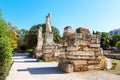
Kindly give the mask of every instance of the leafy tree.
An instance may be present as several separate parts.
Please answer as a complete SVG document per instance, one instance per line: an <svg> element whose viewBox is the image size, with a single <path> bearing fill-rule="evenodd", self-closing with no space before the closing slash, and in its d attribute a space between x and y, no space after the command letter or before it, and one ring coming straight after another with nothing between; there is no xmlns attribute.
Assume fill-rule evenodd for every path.
<svg viewBox="0 0 120 80"><path fill-rule="evenodd" d="M8 36L8 32L9 34L6 23L5 22L2 18L0 14L0 80L5 80L5 78L7 75L9 71L12 60L12 51L10 38Z"/></svg>
<svg viewBox="0 0 120 80"><path fill-rule="evenodd" d="M117 49L120 49L120 41L117 41L115 45Z"/></svg>
<svg viewBox="0 0 120 80"><path fill-rule="evenodd" d="M46 28L45 30L45 24L40 24L36 25L33 25L29 31L27 38L29 40L27 40L29 45L28 48L35 48L37 44L37 39L38 31L39 27L42 27L43 39L45 42L45 32ZM53 39L55 43L60 43L60 37L61 39L60 35L59 30L53 26L52 27L53 35Z"/></svg>
<svg viewBox="0 0 120 80"><path fill-rule="evenodd" d="M100 35L102 33L98 31L94 32L93 30L93 34Z"/></svg>
<svg viewBox="0 0 120 80"><path fill-rule="evenodd" d="M60 39L61 39L60 33L58 29L52 26L53 35L53 39L55 41L53 42L60 43Z"/></svg>
<svg viewBox="0 0 120 80"><path fill-rule="evenodd" d="M28 30L24 29L20 29L22 30L19 30L18 35L19 35L18 42L18 50L26 51L25 50L24 48L27 46L27 42Z"/></svg>
<svg viewBox="0 0 120 80"><path fill-rule="evenodd" d="M120 34L119 34L112 36L112 38L110 42L110 45L114 47L116 43L116 42L120 41Z"/></svg>
<svg viewBox="0 0 120 80"><path fill-rule="evenodd" d="M9 31L9 36L11 39L11 45L13 49L17 48L17 42L18 34L18 30L16 26L11 26L13 25L9 22L7 25L7 27Z"/></svg>
<svg viewBox="0 0 120 80"><path fill-rule="evenodd" d="M101 43L100 43L102 48L105 49L111 48L110 47L110 40L112 39L110 35L109 37L109 34L105 32L101 32Z"/></svg>

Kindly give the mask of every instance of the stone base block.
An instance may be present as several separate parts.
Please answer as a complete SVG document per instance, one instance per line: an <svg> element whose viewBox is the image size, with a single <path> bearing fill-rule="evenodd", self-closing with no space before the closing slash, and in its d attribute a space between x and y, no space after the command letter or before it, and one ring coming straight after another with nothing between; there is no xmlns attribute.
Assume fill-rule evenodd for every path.
<svg viewBox="0 0 120 80"><path fill-rule="evenodd" d="M73 64L65 63L60 63L59 62L58 67L65 72L69 73L74 71L74 65Z"/></svg>
<svg viewBox="0 0 120 80"><path fill-rule="evenodd" d="M87 64L87 60L71 60L70 62L74 65L86 65Z"/></svg>
<svg viewBox="0 0 120 80"><path fill-rule="evenodd" d="M80 65L75 65L74 67L74 71L78 71L76 72L81 71L88 71L88 66Z"/></svg>

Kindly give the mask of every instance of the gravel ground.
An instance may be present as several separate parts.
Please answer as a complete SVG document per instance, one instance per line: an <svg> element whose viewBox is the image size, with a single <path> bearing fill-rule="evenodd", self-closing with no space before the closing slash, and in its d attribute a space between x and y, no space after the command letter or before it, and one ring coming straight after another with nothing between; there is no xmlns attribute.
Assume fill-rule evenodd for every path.
<svg viewBox="0 0 120 80"><path fill-rule="evenodd" d="M17 53L15 54L14 54L13 58L14 62L12 66L9 74L6 80L120 80L120 76L113 74L103 71L91 71L81 72L65 73L58 69L57 67L58 63L56 62L37 62L36 59L32 59L27 57L28 53L23 54L22 52L22 54L18 53Z"/></svg>

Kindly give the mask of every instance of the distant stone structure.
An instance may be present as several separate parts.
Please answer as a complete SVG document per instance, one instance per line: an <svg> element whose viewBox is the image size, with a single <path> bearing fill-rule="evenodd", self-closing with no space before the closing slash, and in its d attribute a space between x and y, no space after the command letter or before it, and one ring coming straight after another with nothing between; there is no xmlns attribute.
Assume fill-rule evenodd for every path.
<svg viewBox="0 0 120 80"><path fill-rule="evenodd" d="M120 28L112 30L109 32L109 35L113 36L117 34L120 34Z"/></svg>
<svg viewBox="0 0 120 80"><path fill-rule="evenodd" d="M45 42L43 42L42 34L42 30L41 26L40 29L38 31L38 40L35 55L36 53L36 57L38 60L41 59L45 61L52 61L57 60L56 56L54 56L54 52L55 53L57 48L57 44L54 43L53 39L53 35L52 31L50 18L50 14L49 13L47 17L46 15L46 24L45 28L46 26L45 38Z"/></svg>
<svg viewBox="0 0 120 80"><path fill-rule="evenodd" d="M109 60L103 56L103 53L101 48L100 47L100 37L97 35L91 35L89 29L83 28L79 27L81 28L76 29L76 32L72 32L72 27L68 26L65 28L64 29L64 33L61 43L62 45L61 49L61 53L63 58L60 58L58 67L61 69L66 72L81 71L85 71L93 69L100 69L111 68L111 65L108 65L107 64L106 60L109 61L110 64L111 64L110 60Z"/></svg>

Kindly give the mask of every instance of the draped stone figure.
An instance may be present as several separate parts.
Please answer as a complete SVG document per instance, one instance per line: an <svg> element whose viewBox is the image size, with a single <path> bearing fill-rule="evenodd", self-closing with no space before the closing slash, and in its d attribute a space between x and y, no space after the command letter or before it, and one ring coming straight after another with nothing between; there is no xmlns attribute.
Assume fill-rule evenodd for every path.
<svg viewBox="0 0 120 80"><path fill-rule="evenodd" d="M51 26L50 13L49 13L47 17L46 15L46 32L51 33L52 31Z"/></svg>

